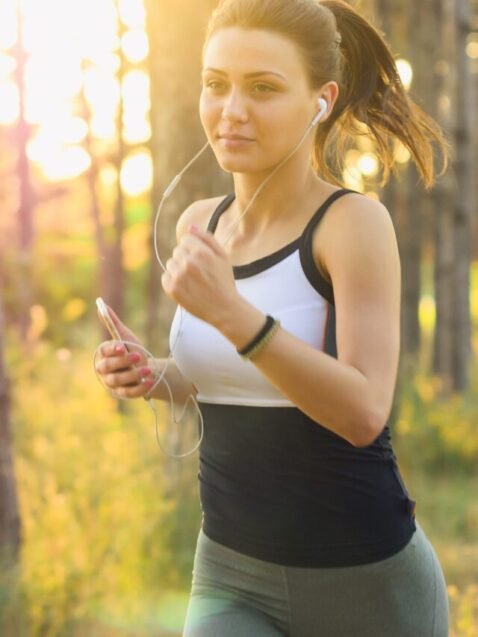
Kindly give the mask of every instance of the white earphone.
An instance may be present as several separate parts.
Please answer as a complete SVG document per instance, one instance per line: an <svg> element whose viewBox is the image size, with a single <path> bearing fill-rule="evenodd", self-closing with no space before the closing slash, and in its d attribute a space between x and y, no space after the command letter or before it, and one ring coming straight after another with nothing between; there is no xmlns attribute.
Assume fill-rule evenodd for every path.
<svg viewBox="0 0 478 637"><path fill-rule="evenodd" d="M147 403L153 412L155 419L157 443L169 457L181 458L188 456L199 448L203 438L204 428L203 420L200 408L192 393L183 406L179 420L175 419L174 400L171 389L165 378L166 370L175 350L182 328L184 317L180 305L180 323L177 334L166 363L149 392L149 396L145 396ZM164 382L168 390L172 407L173 420L177 424L181 422L188 402L192 402L199 416L201 433L198 441L192 450L186 453L171 453L162 447L158 433L158 414L150 397L153 390L160 382ZM262 182L248 203L226 239L222 245L226 245L238 224L251 207L262 190L283 165L298 151L311 131L327 111L329 103L323 98L318 98L319 111L314 117L303 134L301 138L289 153ZM203 147L171 182L164 192L156 213L153 231L155 256L162 269L166 272L166 267L163 263L158 251L158 223L162 207L179 183L183 175L195 161L199 158L209 145L209 140ZM154 355L141 347L149 359L154 359ZM122 341L127 345L137 348L137 344ZM95 360L99 349L99 347L95 353Z"/></svg>
<svg viewBox="0 0 478 637"><path fill-rule="evenodd" d="M311 127L317 124L328 109L328 105L327 101L323 98L319 98L318 101L319 108L319 112L317 114L313 119L311 123Z"/></svg>

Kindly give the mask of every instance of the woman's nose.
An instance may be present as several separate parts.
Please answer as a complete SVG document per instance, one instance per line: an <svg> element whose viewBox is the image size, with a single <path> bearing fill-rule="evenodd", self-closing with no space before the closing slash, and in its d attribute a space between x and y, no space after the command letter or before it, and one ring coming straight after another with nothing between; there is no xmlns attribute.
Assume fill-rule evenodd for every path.
<svg viewBox="0 0 478 637"><path fill-rule="evenodd" d="M246 104L243 98L238 91L231 91L224 101L222 112L223 119L234 121L246 121L248 117Z"/></svg>

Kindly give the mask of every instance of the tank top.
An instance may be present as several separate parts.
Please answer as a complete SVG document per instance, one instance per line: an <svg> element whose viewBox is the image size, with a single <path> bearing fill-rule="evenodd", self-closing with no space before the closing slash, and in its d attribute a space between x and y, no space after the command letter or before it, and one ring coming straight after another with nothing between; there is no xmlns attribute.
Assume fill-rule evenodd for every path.
<svg viewBox="0 0 478 637"><path fill-rule="evenodd" d="M359 448L310 418L275 388L253 363L242 359L232 344L215 328L182 309L183 321L179 331L180 312L178 308L171 324L170 343L177 367L198 389L197 397L204 424L204 435L199 451L199 486L203 532L213 540L252 557L288 566L307 567L350 566L377 561L393 555L406 545L415 531L415 501L410 498L400 473L392 444L388 421L372 444ZM331 194L310 219L301 235L275 252L245 265L232 266L238 292L260 310L279 319L283 328L313 347L337 358L333 286L321 275L314 262L312 248L313 232L334 201L354 190L340 189ZM235 199L232 193L220 203L210 219L207 231L214 233L220 217Z"/></svg>

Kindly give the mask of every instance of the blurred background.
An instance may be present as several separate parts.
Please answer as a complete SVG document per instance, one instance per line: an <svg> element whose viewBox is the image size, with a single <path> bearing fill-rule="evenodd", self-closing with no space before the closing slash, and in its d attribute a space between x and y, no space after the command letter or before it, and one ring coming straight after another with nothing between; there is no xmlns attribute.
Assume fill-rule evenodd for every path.
<svg viewBox="0 0 478 637"><path fill-rule="evenodd" d="M0 0L0 635L7 637L142 637L180 634L190 585L193 554L200 518L197 490L197 454L180 461L164 456L157 444L153 418L144 401L116 402L97 381L93 368L93 352L107 336L98 321L94 301L100 294L158 357L167 355L169 326L175 308L161 291L161 270L153 257L152 226L156 206L168 182L205 143L196 108L200 89L200 54L205 24L216 0ZM443 126L453 147L452 164L430 192L424 190L404 148L396 144L397 173L385 187L380 187L381 170L372 140L361 135L347 152L343 183L383 202L392 214L399 242L402 264L402 344L400 370L391 422L395 451L409 492L417 502L417 517L432 541L445 569L451 606L451 637L478 636L478 369L473 355L478 348L478 299L477 168L478 0L364 0L352 3L381 29L394 51L401 78L411 96ZM160 253L166 261L175 245L174 226L181 211L196 198L229 193L232 185L208 151L183 180L161 215L158 238ZM159 404L159 433L170 449L186 449L195 443L195 427L173 428L167 405Z"/></svg>

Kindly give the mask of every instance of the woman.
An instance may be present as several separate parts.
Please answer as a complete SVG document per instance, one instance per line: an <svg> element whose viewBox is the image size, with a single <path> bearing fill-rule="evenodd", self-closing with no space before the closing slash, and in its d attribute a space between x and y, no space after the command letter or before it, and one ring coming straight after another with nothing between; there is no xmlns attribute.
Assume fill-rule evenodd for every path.
<svg viewBox="0 0 478 637"><path fill-rule="evenodd" d="M432 142L436 142L447 159L447 146L437 125L404 93L391 53L377 30L345 2L305 0L223 0L212 16L204 49L200 113L203 126L220 166L234 176L234 194L193 203L180 217L177 227L177 244L161 280L165 292L187 315L166 376L178 403L193 393L200 406L205 428L200 451L200 490L203 518L195 556L191 596L184 631L184 637L275 637L445 637L448 633L448 600L444 577L437 556L415 516L415 503L409 496L398 469L387 422L391 410L399 358L400 298L400 264L394 228L388 211L381 203L342 187L334 175L340 173L346 139L367 130L377 143L386 179L394 166L393 143L397 139L407 147L428 189L434 182ZM162 386L154 387L154 372L140 356L110 342L103 344L98 370L120 397L142 397L152 388L155 399L169 398ZM122 337L131 340L135 337L115 316ZM244 215L255 194L276 168L276 172ZM179 333L178 313L171 328L172 344ZM333 166L327 142L335 134Z"/></svg>

